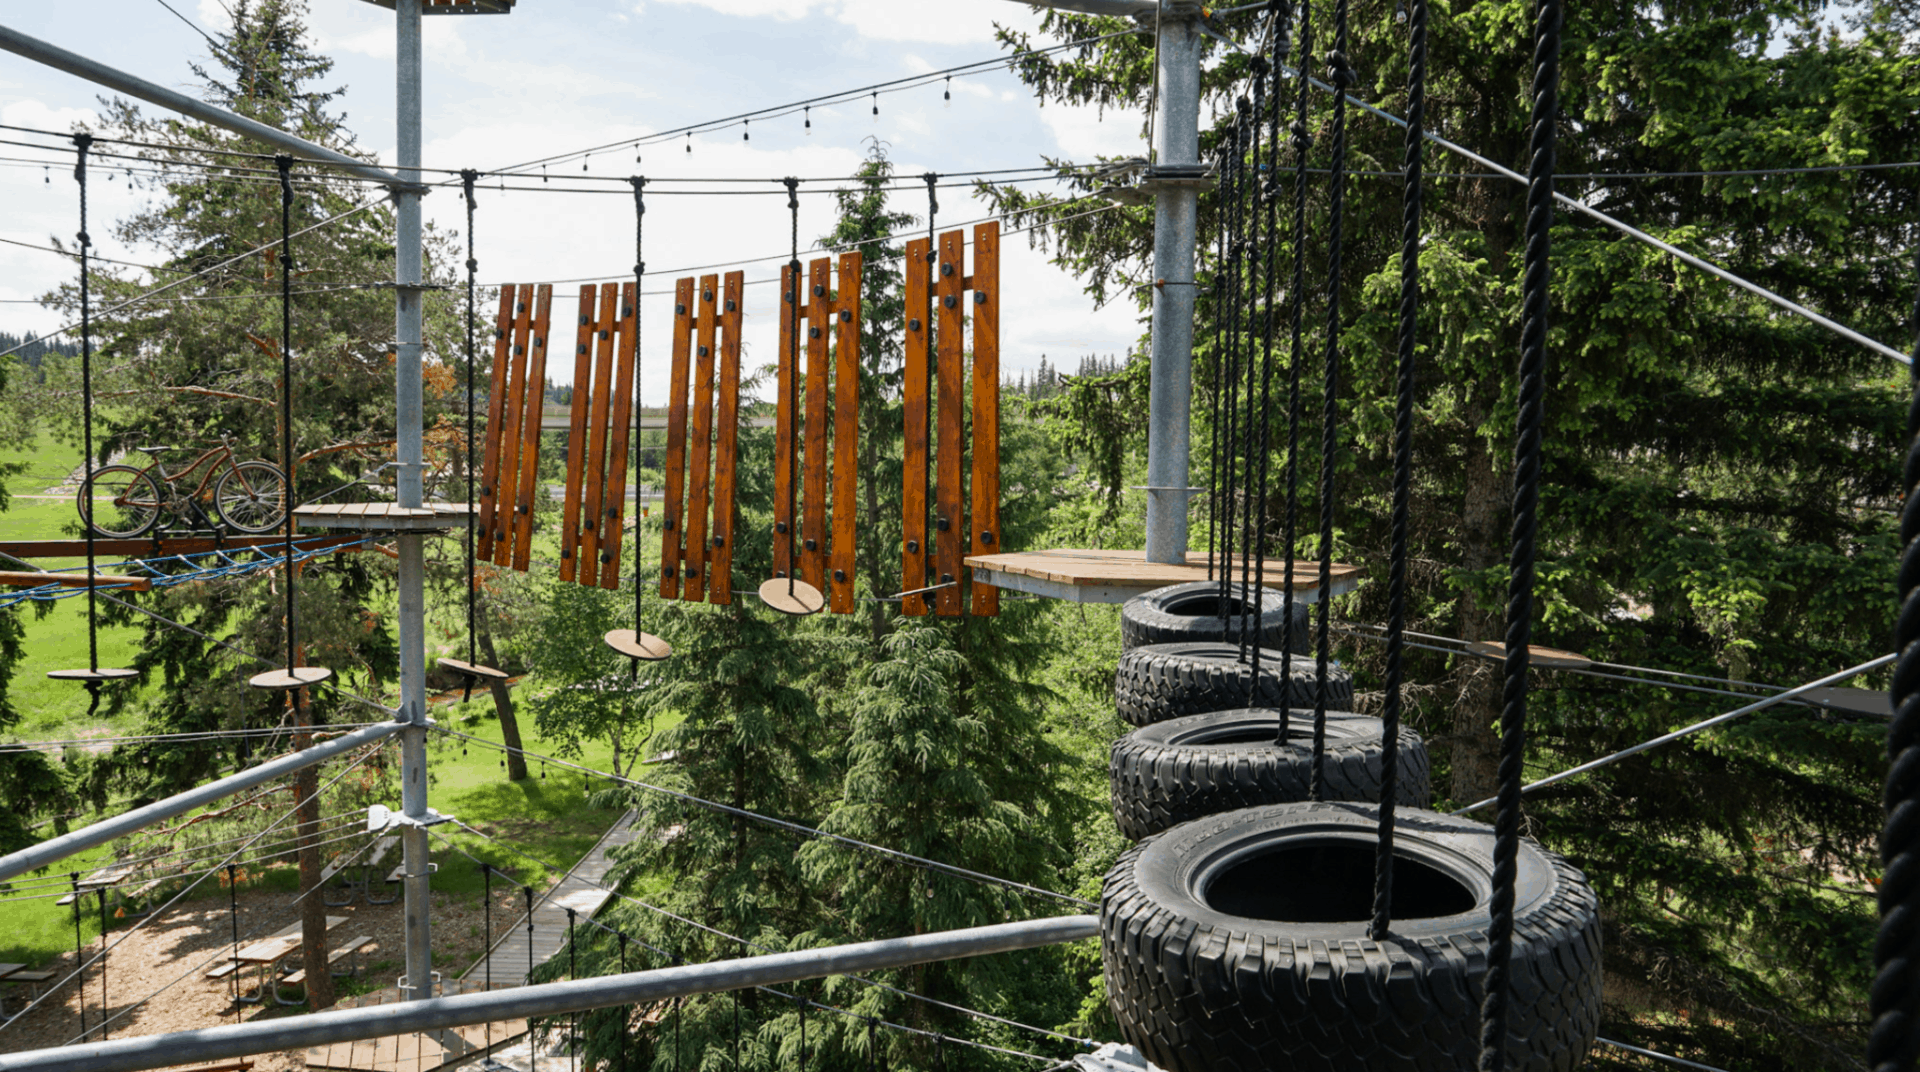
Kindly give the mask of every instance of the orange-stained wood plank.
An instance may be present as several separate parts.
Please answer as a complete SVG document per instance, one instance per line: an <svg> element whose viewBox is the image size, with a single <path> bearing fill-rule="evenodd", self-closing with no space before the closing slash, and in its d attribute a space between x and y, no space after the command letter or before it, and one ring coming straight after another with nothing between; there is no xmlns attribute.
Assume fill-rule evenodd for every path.
<svg viewBox="0 0 1920 1072"><path fill-rule="evenodd" d="M566 449L566 468L561 531L562 536L560 578L567 582L575 581L582 524L583 483L584 477L583 460L586 446L591 374L591 347L597 288L589 283L581 288L576 323L576 344L569 430Z"/></svg>
<svg viewBox="0 0 1920 1072"><path fill-rule="evenodd" d="M496 320L494 352L480 487L480 512L477 527L479 540L475 555L481 559L491 559L494 540L494 519L497 507L500 449L504 431L504 415L507 377L511 350L511 328L518 287L512 283L501 287L500 303Z"/></svg>
<svg viewBox="0 0 1920 1072"><path fill-rule="evenodd" d="M535 496L537 485L541 422L545 396L546 369L551 321L552 284L541 284L537 290L532 326L527 385L525 396L518 491L516 498L515 536L512 560L514 569L525 573L530 568Z"/></svg>
<svg viewBox="0 0 1920 1072"><path fill-rule="evenodd" d="M830 607L835 614L853 613L856 573L858 477L860 357L862 319L861 292L863 257L858 251L840 256L838 271L838 289L834 303L836 336L833 463L833 493Z"/></svg>
<svg viewBox="0 0 1920 1072"><path fill-rule="evenodd" d="M713 384L715 371L718 322L718 275L708 275L700 279L697 298L698 317L695 344L695 370L689 427L689 484L686 533L684 598L690 601L704 601L711 485Z"/></svg>
<svg viewBox="0 0 1920 1072"><path fill-rule="evenodd" d="M731 570L735 534L738 448L738 423L745 273L738 271L726 275L723 289L717 419L715 429L715 468L709 602L725 605L732 603Z"/></svg>
<svg viewBox="0 0 1920 1072"><path fill-rule="evenodd" d="M517 529L513 512L519 483L518 457L525 414L526 364L534 291L533 285L521 285L515 300L506 400L503 412L500 462L496 484L497 504L494 516L494 565L511 566L513 537Z"/></svg>
<svg viewBox="0 0 1920 1072"><path fill-rule="evenodd" d="M600 584L603 588L618 589L624 529L624 511L629 448L632 437L633 399L637 354L635 284L627 283L622 286L615 324L618 338L614 392L611 420L607 490L602 512L605 520L601 540ZM635 543L638 548L639 531L637 526Z"/></svg>
<svg viewBox="0 0 1920 1072"><path fill-rule="evenodd" d="M793 515L795 450L797 422L796 370L797 366L798 312L801 302L800 283L792 265L782 268L779 316L779 341L775 432L773 565L775 577L785 577L793 569L794 519Z"/></svg>
<svg viewBox="0 0 1920 1072"><path fill-rule="evenodd" d="M936 613L944 617L961 614L962 532L965 524L962 479L964 396L963 335L964 330L963 287L965 247L963 230L940 235L935 277L938 326L937 367L937 412L935 534L937 584L944 586L934 593Z"/></svg>
<svg viewBox="0 0 1920 1072"><path fill-rule="evenodd" d="M806 455L802 494L803 508L800 574L804 581L825 592L824 575L826 534L829 356L827 334L830 322L830 258L819 258L809 264L807 311L807 340L805 445Z"/></svg>
<svg viewBox="0 0 1920 1072"><path fill-rule="evenodd" d="M607 452L613 375L614 347L613 331L617 322L617 284L605 283L600 286L594 329L595 362L589 417L588 449L584 459L585 486L583 535L579 551L582 564L580 583L591 586L597 582L601 548L605 537L604 513L606 490Z"/></svg>
<svg viewBox="0 0 1920 1072"><path fill-rule="evenodd" d="M968 533L973 555L992 554L1003 550L1000 526L1000 414L999 325L1000 317L999 256L1000 224L995 221L977 225L974 232L973 321L971 496L972 509ZM970 583L972 614L990 616L999 614L999 588L975 581Z"/></svg>
<svg viewBox="0 0 1920 1072"><path fill-rule="evenodd" d="M694 311L694 278L683 278L676 282L675 312L664 474L664 485L661 596L669 599L678 598L680 590L678 574L682 524L687 417L687 393L691 339Z"/></svg>
<svg viewBox="0 0 1920 1072"><path fill-rule="evenodd" d="M904 419L902 560L901 585L903 591L924 587L927 570L928 395L932 322L928 320L929 240L917 239L906 243L905 274ZM904 596L902 614L921 617L929 611L925 595Z"/></svg>

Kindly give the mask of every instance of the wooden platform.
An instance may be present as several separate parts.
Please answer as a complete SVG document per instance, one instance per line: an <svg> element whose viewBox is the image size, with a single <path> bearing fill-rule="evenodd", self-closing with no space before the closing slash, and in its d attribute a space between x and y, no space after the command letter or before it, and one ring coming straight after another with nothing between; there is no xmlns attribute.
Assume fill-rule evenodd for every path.
<svg viewBox="0 0 1920 1072"><path fill-rule="evenodd" d="M295 522L300 526L367 531L432 531L464 526L471 514L464 503L430 503L416 509L385 502L306 505L294 511Z"/></svg>
<svg viewBox="0 0 1920 1072"><path fill-rule="evenodd" d="M305 1053L306 1067L344 1070L348 1072L424 1072L475 1059L527 1033L527 1023L523 1018L505 1021L309 1048ZM389 987L354 999L341 1000L336 1007L341 1009L396 1004L402 1000L398 989ZM434 998L482 992L487 988L478 982L452 980L436 984Z"/></svg>
<svg viewBox="0 0 1920 1072"><path fill-rule="evenodd" d="M1208 579L1206 552L1188 552L1186 566L1146 562L1144 551L1059 549L966 557L965 562L975 581L1052 598L1085 603L1119 603L1150 590L1174 584ZM1297 599L1309 604L1319 600L1317 563L1296 561L1293 589ZM1331 568L1328 598L1353 592L1362 580L1359 566L1335 563ZM1264 586L1277 589L1284 587L1285 560L1267 559L1264 566ZM1233 574L1238 578L1241 564L1235 560Z"/></svg>
<svg viewBox="0 0 1920 1072"><path fill-rule="evenodd" d="M261 549L271 551L283 547L285 537L281 535L263 536L230 536L223 538L208 536L177 537L167 536L126 539L96 538L95 555L147 559L206 553L221 550L237 551ZM87 552L86 540L41 540L37 541L0 541L0 553L22 559L83 557ZM361 537L345 536L323 537L306 536L295 539L296 551L320 550L356 542Z"/></svg>
<svg viewBox="0 0 1920 1072"><path fill-rule="evenodd" d="M496 941L488 956L477 961L462 977L480 986L491 971L493 986L519 985L525 982L530 966L544 962L564 948L567 924L566 909L571 908L582 918L592 918L612 895L600 885L611 867L610 850L631 843L636 815L630 811L614 824L601 839L560 882L536 900L533 915L534 931L528 934L526 912L509 915L496 912L493 922ZM502 882L495 878L495 894L502 892Z"/></svg>

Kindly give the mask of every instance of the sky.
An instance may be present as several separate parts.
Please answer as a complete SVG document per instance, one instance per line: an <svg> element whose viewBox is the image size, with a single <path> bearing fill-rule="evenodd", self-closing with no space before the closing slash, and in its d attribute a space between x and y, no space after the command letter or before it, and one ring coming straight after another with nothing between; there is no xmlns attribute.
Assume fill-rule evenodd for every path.
<svg viewBox="0 0 1920 1072"><path fill-rule="evenodd" d="M1031 31L1040 19L1026 4L1003 0L522 0L512 15L425 19L424 162L429 167L493 169L788 102L997 57L994 24ZM1035 166L1046 156L1081 160L1143 153L1140 114L1045 105L1001 66L944 83L813 110L809 131L802 115L772 119L635 150L617 150L551 167L546 186L579 185L583 163L589 175L766 179L766 195L673 198L654 187L647 216L648 291L670 291L676 269L747 259L747 344L749 365L770 363L777 331L772 280L787 253L790 223L779 176L848 176L876 138L903 175ZM488 192L483 183L475 227L482 283L621 278L633 264L632 199L624 183L592 183L606 194ZM221 0L90 0L22 6L7 13L7 26L172 88L193 91L189 62L207 63L212 51L196 29L216 33L228 24ZM1003 243L1002 366L1011 377L1048 362L1071 367L1084 355L1125 353L1144 329L1132 307L1096 308L1081 284L1017 234ZM348 128L386 164L395 159L393 13L363 0L310 0L309 24L316 48L337 62L328 84L344 86ZM49 167L45 153L7 145L0 162L0 239L42 247L77 231L77 194L69 155ZM97 123L99 88L79 79L0 52L0 123L60 131ZM0 242L0 330L41 332L61 325L56 314L33 301L75 271L69 258ZM151 193L96 174L90 185L91 229L99 255L139 262L155 253L114 240L107 222L130 215ZM671 297L648 298L644 391L648 403L664 401ZM958 225L987 215L968 189L941 190L940 222ZM832 226L832 197L802 196L802 247ZM452 232L464 227L458 191L441 190L426 198L427 219ZM897 209L925 216L926 197L918 192L894 194ZM560 284L555 305L574 300L578 284ZM564 383L570 367L549 370Z"/></svg>

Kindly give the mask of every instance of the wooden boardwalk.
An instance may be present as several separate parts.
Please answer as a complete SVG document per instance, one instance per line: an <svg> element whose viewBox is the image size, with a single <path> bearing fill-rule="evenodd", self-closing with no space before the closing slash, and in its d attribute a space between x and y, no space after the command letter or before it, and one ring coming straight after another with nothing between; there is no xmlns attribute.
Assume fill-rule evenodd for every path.
<svg viewBox="0 0 1920 1072"><path fill-rule="evenodd" d="M493 986L524 984L531 966L545 962L563 949L567 930L567 908L572 908L582 918L592 918L612 896L600 887L611 866L610 851L633 840L634 811L624 814L562 880L536 902L533 913L533 931L530 939L527 927L527 914L523 912L508 923L495 922L501 929L489 956L475 963L461 978L484 983L490 966Z"/></svg>

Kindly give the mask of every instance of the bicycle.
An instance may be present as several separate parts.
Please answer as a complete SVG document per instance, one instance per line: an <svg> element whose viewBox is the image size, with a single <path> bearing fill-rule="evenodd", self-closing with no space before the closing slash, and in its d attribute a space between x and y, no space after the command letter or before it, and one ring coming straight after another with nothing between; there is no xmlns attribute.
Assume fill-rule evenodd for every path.
<svg viewBox="0 0 1920 1072"><path fill-rule="evenodd" d="M160 445L131 448L154 457L154 463L144 468L123 464L108 465L95 471L82 485L76 499L82 522L106 538L134 538L146 534L157 524L162 513L193 514L213 528L213 520L199 504L211 485L212 506L219 523L244 534L263 534L276 530L286 520L290 495L287 478L277 466L263 461L236 462L230 436L220 433L221 446L207 450L185 468L170 472L161 464L161 454L188 448ZM205 466L193 490L182 493L184 480ZM93 504L102 501L110 503L116 516L109 518Z"/></svg>

